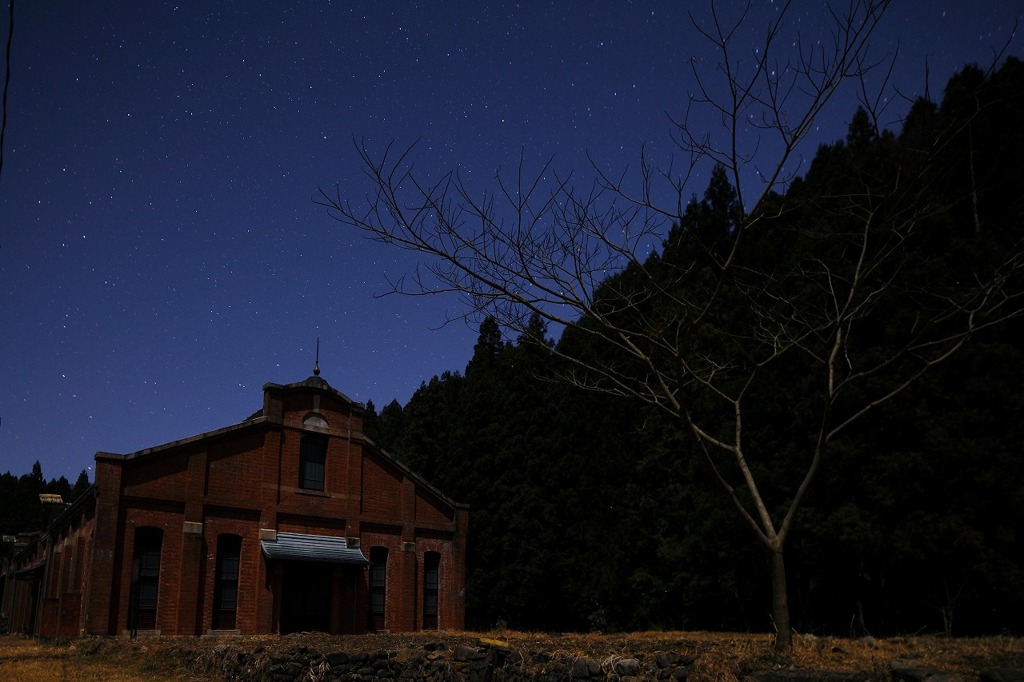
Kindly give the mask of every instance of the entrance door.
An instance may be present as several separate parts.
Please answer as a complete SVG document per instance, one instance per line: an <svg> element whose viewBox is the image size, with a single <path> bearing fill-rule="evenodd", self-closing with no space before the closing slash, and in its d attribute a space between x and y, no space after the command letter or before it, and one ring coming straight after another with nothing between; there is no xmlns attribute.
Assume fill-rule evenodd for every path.
<svg viewBox="0 0 1024 682"><path fill-rule="evenodd" d="M331 586L332 564L316 562L299 562L289 561L284 564L282 581L281 618L281 634L294 632L311 631L330 632L331 598Z"/></svg>

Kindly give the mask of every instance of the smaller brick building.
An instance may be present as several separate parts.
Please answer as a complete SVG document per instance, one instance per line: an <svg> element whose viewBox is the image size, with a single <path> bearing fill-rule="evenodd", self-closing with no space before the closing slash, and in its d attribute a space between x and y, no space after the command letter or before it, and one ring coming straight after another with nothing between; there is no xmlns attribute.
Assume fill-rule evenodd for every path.
<svg viewBox="0 0 1024 682"><path fill-rule="evenodd" d="M95 484L57 516L44 532L26 538L3 569L0 605L12 629L48 637L124 633L180 635L279 633L307 630L343 633L463 628L467 510L378 448L362 433L364 408L327 384L317 372L304 381L286 385L265 384L262 409L242 423L129 454L96 453Z"/></svg>

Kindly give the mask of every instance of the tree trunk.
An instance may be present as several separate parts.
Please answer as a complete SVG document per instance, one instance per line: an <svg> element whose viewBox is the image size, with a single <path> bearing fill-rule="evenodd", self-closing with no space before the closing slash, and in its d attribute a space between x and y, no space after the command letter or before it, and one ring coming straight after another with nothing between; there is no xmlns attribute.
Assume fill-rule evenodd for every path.
<svg viewBox="0 0 1024 682"><path fill-rule="evenodd" d="M771 551L772 603L772 615L777 633L775 644L775 651L789 651L792 647L792 631L790 623L790 617L785 566L782 546L780 546Z"/></svg>

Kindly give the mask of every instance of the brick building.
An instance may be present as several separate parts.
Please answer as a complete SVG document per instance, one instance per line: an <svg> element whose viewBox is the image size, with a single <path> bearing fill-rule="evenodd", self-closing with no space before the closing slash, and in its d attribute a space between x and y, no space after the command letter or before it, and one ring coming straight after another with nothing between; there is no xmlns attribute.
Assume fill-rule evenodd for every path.
<svg viewBox="0 0 1024 682"><path fill-rule="evenodd" d="M94 486L55 516L45 532L22 538L16 552L4 564L0 605L11 629L46 636L125 633L179 635L277 633L311 630L339 633L463 628L467 510L378 448L362 434L364 407L328 385L317 369L308 380L287 385L265 384L262 410L239 424L125 455L97 452Z"/></svg>

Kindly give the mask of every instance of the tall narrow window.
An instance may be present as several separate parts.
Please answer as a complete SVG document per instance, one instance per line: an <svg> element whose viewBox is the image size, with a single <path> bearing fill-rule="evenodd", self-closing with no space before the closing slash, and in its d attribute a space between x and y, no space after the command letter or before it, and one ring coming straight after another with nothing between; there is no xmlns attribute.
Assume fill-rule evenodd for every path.
<svg viewBox="0 0 1024 682"><path fill-rule="evenodd" d="M369 586L370 608L372 625L374 630L384 630L386 625L385 616L387 569L388 549L383 547L372 547L370 551Z"/></svg>
<svg viewBox="0 0 1024 682"><path fill-rule="evenodd" d="M423 620L423 629L428 630L438 630L438 596L440 553L431 551L424 554Z"/></svg>
<svg viewBox="0 0 1024 682"><path fill-rule="evenodd" d="M156 628L162 536L162 529L150 527L143 527L136 529L132 569L134 600L132 611L129 615L129 628L133 630L152 630Z"/></svg>
<svg viewBox="0 0 1024 682"><path fill-rule="evenodd" d="M315 490L324 490L324 478L327 447L327 437L316 434L307 434L302 437L300 444L300 477L299 486L304 489Z"/></svg>
<svg viewBox="0 0 1024 682"><path fill-rule="evenodd" d="M240 550L242 538L236 535L224 534L218 536L216 562L214 596L214 607L212 625L213 630L232 630L236 628L236 621L239 575Z"/></svg>

